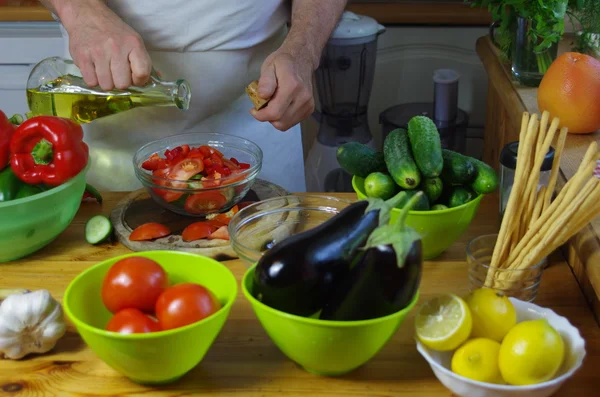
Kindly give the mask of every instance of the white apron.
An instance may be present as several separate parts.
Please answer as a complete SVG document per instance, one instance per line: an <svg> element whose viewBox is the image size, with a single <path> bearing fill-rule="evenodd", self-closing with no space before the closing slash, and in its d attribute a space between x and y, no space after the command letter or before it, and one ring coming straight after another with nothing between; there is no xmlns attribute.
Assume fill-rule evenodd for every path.
<svg viewBox="0 0 600 397"><path fill-rule="evenodd" d="M142 186L134 175L132 159L136 149L149 142L172 134L192 132L219 132L241 136L258 144L263 152L263 167L259 177L277 184L292 192L302 192L306 190L301 133L299 124L286 132L277 131L271 124L258 122L249 113L252 104L244 92L244 87L251 81L259 77L261 65L265 58L280 45L286 34L285 21L280 14L287 11L286 4L280 0L204 0L197 2L179 0L167 2L171 6L177 2L176 12L166 11L157 4L167 5L162 1L120 0L107 3L144 38L155 68L167 82L183 77L190 83L192 91L190 109L184 112L176 108L140 108L98 120L84 126L85 140L89 145L92 164L87 181L101 190L126 191L138 189ZM260 31L248 32L248 28L236 23L234 32L224 41L223 26L228 24L217 19L222 18L231 23L231 13L253 12L257 10L239 10L241 3L245 9L267 4L276 7L269 21L261 21L269 25ZM206 15L205 8L210 4L219 9L219 15ZM66 40L66 56L70 57L68 50L68 36L64 33ZM218 36L209 26L214 26ZM234 8L228 14L227 7ZM168 30L177 25L177 30Z"/></svg>

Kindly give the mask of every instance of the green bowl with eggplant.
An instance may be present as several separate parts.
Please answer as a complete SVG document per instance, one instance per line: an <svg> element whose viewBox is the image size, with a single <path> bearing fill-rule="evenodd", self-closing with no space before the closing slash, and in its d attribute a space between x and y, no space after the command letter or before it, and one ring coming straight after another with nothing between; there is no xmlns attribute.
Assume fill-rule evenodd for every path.
<svg viewBox="0 0 600 397"><path fill-rule="evenodd" d="M285 355L311 373L328 376L338 376L349 372L367 363L390 340L417 302L423 261L420 237L413 230L405 226L406 209L396 225L389 225L391 204L384 205L383 200L361 200L348 206L330 219L316 227L284 239L265 252L256 265L247 271L242 282L242 289L260 322L272 340ZM407 209L412 207L416 200L410 200Z"/></svg>
<svg viewBox="0 0 600 397"><path fill-rule="evenodd" d="M46 246L68 227L79 209L86 186L86 175L90 165L89 161L87 166L74 177L61 185L50 188L34 185L28 185L20 181L8 167L0 172L0 195L2 199L12 198L5 201L0 199L0 262L7 262L21 258L31 254Z"/></svg>

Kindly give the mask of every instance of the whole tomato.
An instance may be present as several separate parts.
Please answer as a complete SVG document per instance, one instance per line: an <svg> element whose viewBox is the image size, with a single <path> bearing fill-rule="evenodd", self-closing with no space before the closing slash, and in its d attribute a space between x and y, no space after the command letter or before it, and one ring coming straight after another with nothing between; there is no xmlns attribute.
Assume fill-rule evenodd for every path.
<svg viewBox="0 0 600 397"><path fill-rule="evenodd" d="M134 256L123 259L117 262L110 268L103 281L101 293L103 303L110 312L115 313L123 309L130 308L135 308L148 313L152 313L156 302L161 293L168 287L169 283L167 274L161 266L156 262L150 259L143 257Z"/></svg>
<svg viewBox="0 0 600 397"><path fill-rule="evenodd" d="M161 329L158 322L152 319L138 309L128 308L129 309L124 309L118 312L114 315L106 326L106 330L123 334L159 332Z"/></svg>
<svg viewBox="0 0 600 397"><path fill-rule="evenodd" d="M220 303L211 291L200 285L192 283L182 283L171 287L165 290L157 300L155 312L162 330L166 330L181 327L201 320L209 316L218 311L221 307Z"/></svg>

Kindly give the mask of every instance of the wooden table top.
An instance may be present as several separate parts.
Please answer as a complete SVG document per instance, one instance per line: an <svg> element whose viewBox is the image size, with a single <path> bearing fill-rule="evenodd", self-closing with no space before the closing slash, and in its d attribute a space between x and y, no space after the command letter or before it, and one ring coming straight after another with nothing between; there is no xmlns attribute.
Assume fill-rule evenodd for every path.
<svg viewBox="0 0 600 397"><path fill-rule="evenodd" d="M72 326L51 352L19 361L0 360L0 395L120 395L179 395L197 393L228 396L409 396L446 397L450 394L435 377L425 360L418 355L413 338L414 310L387 345L366 365L347 375L337 378L319 377L305 372L284 356L268 337L240 291L227 322L216 341L202 362L179 382L164 388L149 388L132 383L99 360L80 338ZM125 193L105 193L105 204L84 203L70 227L50 245L26 259L0 265L0 288L48 289L56 299L61 299L68 284L78 273L100 261L130 252L118 243L93 246L86 243L84 237L84 224L91 216L101 213L107 215ZM600 331L570 268L563 258L557 257L545 272L536 303L567 317L580 331L586 342L587 356L580 371L558 391L558 396L590 396L596 394L598 386L597 370L600 366ZM498 232L497 196L487 196L482 202L478 214L468 230L452 247L439 258L425 263L421 289L421 302L437 294L450 292L464 294L468 289L465 247L470 239L479 235ZM240 260L225 262L239 281L246 269ZM340 194L346 198L355 199L354 195Z"/></svg>

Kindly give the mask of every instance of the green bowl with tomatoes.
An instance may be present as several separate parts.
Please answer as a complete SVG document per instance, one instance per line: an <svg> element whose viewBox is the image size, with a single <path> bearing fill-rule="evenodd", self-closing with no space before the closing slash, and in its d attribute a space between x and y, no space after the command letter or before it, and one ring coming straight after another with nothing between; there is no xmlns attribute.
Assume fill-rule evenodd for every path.
<svg viewBox="0 0 600 397"><path fill-rule="evenodd" d="M226 212L245 197L262 168L263 154L259 146L249 140L233 135L217 133L199 133L194 132L175 135L151 142L140 148L134 156L133 163L136 175L156 203L170 211L187 216L204 217L210 214Z"/></svg>
<svg viewBox="0 0 600 397"><path fill-rule="evenodd" d="M200 363L220 332L227 319L238 292L237 281L229 269L218 261L199 255L175 251L145 251L119 256L94 265L78 275L69 285L63 298L64 311L85 342L96 355L116 371L137 383L155 385L172 383L182 377ZM155 261L164 271L165 277L170 287L191 283L203 286L216 306L209 315L197 321L170 329L144 333L121 333L106 330L116 317L108 309L121 301L124 308L131 296L143 300L156 295L151 283L160 278L156 271L150 271L144 263L148 259ZM156 303L140 302L141 304L155 306L156 310L153 314L156 318L172 322L182 321L190 315L189 304L199 299L206 303L207 296L190 297L180 290L180 303L167 304L162 307L178 308L179 312L166 313L160 312L159 297ZM134 280L124 289L103 286L105 278ZM117 274L108 271L119 261L125 263ZM135 327L141 325L134 323L140 319L131 318L128 326ZM110 305L105 299L110 296ZM127 291L136 291L132 295Z"/></svg>

